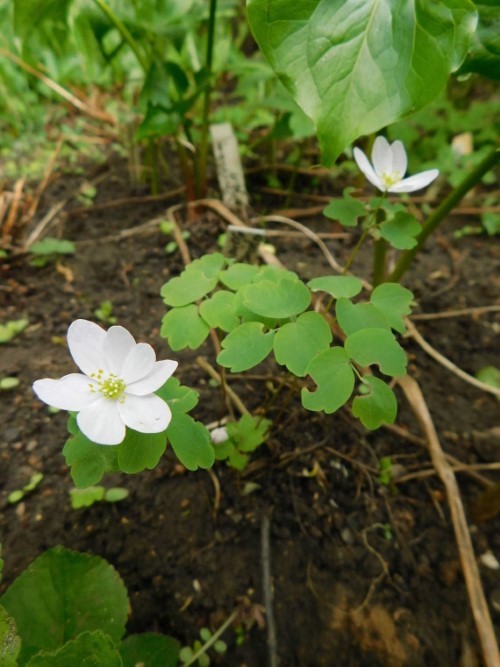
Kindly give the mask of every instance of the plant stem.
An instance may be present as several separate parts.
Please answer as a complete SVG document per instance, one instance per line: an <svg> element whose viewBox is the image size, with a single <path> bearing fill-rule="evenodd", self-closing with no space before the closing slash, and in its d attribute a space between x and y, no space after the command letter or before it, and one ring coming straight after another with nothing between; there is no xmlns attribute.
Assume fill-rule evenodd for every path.
<svg viewBox="0 0 500 667"><path fill-rule="evenodd" d="M210 0L206 58L205 64L207 80L204 98L201 133L199 152L197 162L197 166L196 193L198 197L202 197L206 195L207 179L207 165L209 138L210 101L212 90L212 84L211 80L212 72L213 52L216 14L217 10L217 0Z"/></svg>
<svg viewBox="0 0 500 667"><path fill-rule="evenodd" d="M356 256L362 244L366 238L369 231L367 227L362 233L359 239L349 256L344 267L342 274L345 274L350 267Z"/></svg>
<svg viewBox="0 0 500 667"><path fill-rule="evenodd" d="M424 224L420 233L417 238L417 245L410 250L408 250L402 254L388 280L392 282L399 282L404 273L406 272L414 258L422 248L429 235L436 229L441 222L460 201L500 159L500 148L495 148L483 159L442 202L428 218Z"/></svg>
<svg viewBox="0 0 500 667"><path fill-rule="evenodd" d="M194 653L188 661L183 663L181 667L188 667L196 662L199 657L205 654L208 650L218 639L229 626L237 616L237 612L235 610L228 618L224 623L196 653Z"/></svg>
<svg viewBox="0 0 500 667"><path fill-rule="evenodd" d="M94 0L94 1L116 27L124 39L129 45L136 56L145 74L148 69L148 62L142 53L138 44L122 21L112 10L106 3L105 0Z"/></svg>

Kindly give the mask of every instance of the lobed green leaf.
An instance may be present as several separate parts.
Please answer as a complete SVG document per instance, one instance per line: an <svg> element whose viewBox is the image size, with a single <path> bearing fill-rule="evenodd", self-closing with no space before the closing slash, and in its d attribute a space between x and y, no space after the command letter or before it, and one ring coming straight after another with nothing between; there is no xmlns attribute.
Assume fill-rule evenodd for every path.
<svg viewBox="0 0 500 667"><path fill-rule="evenodd" d="M199 313L211 328L219 328L227 332L232 331L239 323L239 317L234 313L235 303L235 297L234 293L225 290L221 290L216 292L211 298L203 301L200 306Z"/></svg>
<svg viewBox="0 0 500 667"><path fill-rule="evenodd" d="M345 350L353 360L362 366L368 366L372 364L377 364L383 373L394 377L406 375L407 358L405 352L398 343L392 333L388 329L376 328L366 328L358 331L348 336L344 344Z"/></svg>
<svg viewBox="0 0 500 667"><path fill-rule="evenodd" d="M331 329L323 316L315 312L306 312L299 316L296 321L285 324L277 331L274 340L274 353L279 364L285 365L287 369L299 377L303 377L312 359L321 352L329 347L332 337Z"/></svg>
<svg viewBox="0 0 500 667"><path fill-rule="evenodd" d="M192 349L196 349L201 346L209 334L210 328L203 318L199 314L199 309L194 303L186 306L170 309L163 318L160 333L162 337L167 339L172 350L177 351L188 347Z"/></svg>
<svg viewBox="0 0 500 667"><path fill-rule="evenodd" d="M41 651L29 660L26 667L74 667L78 665L84 667L91 667L102 665L108 667L122 667L122 661L119 653L112 639L100 630L90 632L83 632L74 639L69 641L60 648L54 651Z"/></svg>
<svg viewBox="0 0 500 667"><path fill-rule="evenodd" d="M416 238L421 230L421 226L413 215L405 212L397 212L394 216L382 222L379 228L381 236L391 244L394 248L402 250L413 248L417 243Z"/></svg>
<svg viewBox="0 0 500 667"><path fill-rule="evenodd" d="M275 333L272 331L264 332L264 327L262 323L258 322L251 322L242 324L232 331L222 342L222 350L217 357L217 361L220 365L230 368L232 372L240 372L246 370L255 366L266 358L272 349Z"/></svg>
<svg viewBox="0 0 500 667"><path fill-rule="evenodd" d="M355 379L354 373L351 367L349 357L342 347L333 347L321 353L312 360L307 371L317 385L317 389L313 393L304 387L301 393L302 404L307 410L318 411L323 411L328 414L334 412L347 402L353 391Z"/></svg>
<svg viewBox="0 0 500 667"><path fill-rule="evenodd" d="M363 424L367 429L372 430L379 428L382 424L392 424L396 418L397 412L397 403L395 395L385 382L373 376L365 376L363 380L364 384L369 386L370 392L360 396L356 396L353 401L352 408L353 415L361 420Z"/></svg>
<svg viewBox="0 0 500 667"><path fill-rule="evenodd" d="M203 424L196 421L190 416L186 414L177 414L172 420L167 430L168 439L177 457L184 466L188 469L194 471L200 467L205 469L209 468L213 465L215 458L214 451L210 441L210 436L208 431Z"/></svg>
<svg viewBox="0 0 500 667"><path fill-rule="evenodd" d="M344 297L345 298L350 298L360 293L363 287L362 282L359 278L352 276L333 276L316 277L307 283L308 287L314 292L319 291L324 291L337 299Z"/></svg>
<svg viewBox="0 0 500 667"><path fill-rule="evenodd" d="M300 281L294 282L287 279L282 279L275 283L266 279L257 283L248 285L243 291L244 305L257 314L269 318L274 317L278 319L285 319L303 312L309 306L311 299L311 295L309 289Z"/></svg>
<svg viewBox="0 0 500 667"><path fill-rule="evenodd" d="M177 667L180 649L180 642L169 636L156 633L142 633L128 636L121 644L119 648L123 663L123 667L136 667L139 665L146 667Z"/></svg>

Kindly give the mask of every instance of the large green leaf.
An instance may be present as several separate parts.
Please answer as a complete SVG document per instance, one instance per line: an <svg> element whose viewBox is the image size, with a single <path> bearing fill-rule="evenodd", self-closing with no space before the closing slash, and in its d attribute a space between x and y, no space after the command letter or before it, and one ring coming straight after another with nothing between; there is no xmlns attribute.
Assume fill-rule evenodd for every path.
<svg viewBox="0 0 500 667"><path fill-rule="evenodd" d="M37 654L27 663L26 667L98 667L102 666L111 667L122 667L122 659L111 638L99 631L81 633L76 639L69 641L61 648L51 652L43 651Z"/></svg>
<svg viewBox="0 0 500 667"><path fill-rule="evenodd" d="M298 104L315 122L325 162L331 165L345 147L361 135L372 133L432 101L445 86L449 73L457 69L465 58L470 37L476 26L477 16L474 4L469 0L348 0L247 0L251 28L261 49Z"/></svg>
<svg viewBox="0 0 500 667"><path fill-rule="evenodd" d="M459 73L477 72L483 75L496 80L500 80L500 5L498 0L482 0L479 2L475 2L479 15L479 20L477 29L473 37L471 47L467 58Z"/></svg>
<svg viewBox="0 0 500 667"><path fill-rule="evenodd" d="M3 607L0 607L0 667L17 667L17 657L19 653L21 642L16 630L16 625L14 620Z"/></svg>
<svg viewBox="0 0 500 667"><path fill-rule="evenodd" d="M124 633L129 607L127 592L122 580L114 568L102 558L68 550L62 547L56 547L39 556L13 583L0 599L0 603L14 619L22 642L19 663L25 664L26 660L41 650L55 650L85 631L101 630L115 642L120 640Z"/></svg>
<svg viewBox="0 0 500 667"><path fill-rule="evenodd" d="M180 648L180 643L171 637L155 633L145 633L128 636L120 646L120 652L123 663L123 667L136 667L141 664L144 667L177 667Z"/></svg>

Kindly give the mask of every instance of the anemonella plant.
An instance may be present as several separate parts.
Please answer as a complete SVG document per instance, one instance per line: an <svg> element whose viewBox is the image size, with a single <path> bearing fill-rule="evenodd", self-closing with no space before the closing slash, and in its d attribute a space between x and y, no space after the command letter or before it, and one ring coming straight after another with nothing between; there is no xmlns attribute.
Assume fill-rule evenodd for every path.
<svg viewBox="0 0 500 667"><path fill-rule="evenodd" d="M132 335L122 326L113 326L106 332L95 323L80 319L72 323L68 330L68 346L73 359L82 372L69 374L58 380L42 379L35 382L33 386L35 392L41 400L53 407L77 412L77 424L82 433L95 443L105 445L117 445L124 441L127 427L142 433L158 433L166 430L171 420L172 415L168 403L154 393L170 378L179 364L175 361L157 361L153 348L145 343L136 343Z"/></svg>
<svg viewBox="0 0 500 667"><path fill-rule="evenodd" d="M33 388L38 397L50 406L71 412L68 426L71 436L63 451L77 486L87 486L97 483L105 472L120 470L129 474L155 467L169 442L180 460L188 469L206 468L212 465L215 457L208 430L187 414L197 403L197 392L183 386L172 376L177 367L177 362L172 360L157 361L154 350L149 344L136 342L132 335L122 326L113 326L107 332L93 322L80 319L72 323L68 330L68 348L81 373L70 373L57 380L45 378L35 382Z"/></svg>

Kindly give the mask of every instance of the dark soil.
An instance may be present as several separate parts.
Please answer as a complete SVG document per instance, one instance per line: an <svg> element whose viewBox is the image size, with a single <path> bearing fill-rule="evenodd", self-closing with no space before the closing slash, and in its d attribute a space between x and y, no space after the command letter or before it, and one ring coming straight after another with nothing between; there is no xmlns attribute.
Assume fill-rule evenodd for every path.
<svg viewBox="0 0 500 667"><path fill-rule="evenodd" d="M125 501L73 511L68 498L73 484L61 453L66 437L66 414L50 414L31 392L34 379L60 376L73 370L63 342L69 323L77 318L92 319L101 301L110 300L119 323L154 345L160 358L179 358L178 379L201 392L195 417L207 424L225 416L224 403L195 361L199 351L173 354L158 334L164 307L158 293L163 282L183 270L180 254L165 254L166 237L153 229L124 239L116 236L165 212L164 202L90 211L71 217L50 233L75 241L78 251L60 265L36 269L22 256L2 268L0 282L1 322L28 317L29 328L0 350L0 376L18 376L20 387L0 396L0 526L5 565L1 592L40 553L56 544L101 555L115 565L129 589L132 609L128 632L160 631L191 645L203 625L215 630L243 600L253 618L263 617L261 532L265 516L269 518L277 643L281 667L436 667L480 664L481 660L443 487L433 473L427 449L389 430L367 433L346 409L330 416L304 412L296 402L275 404L269 416L275 421L270 441L257 452L243 475L220 464L213 469L221 488L220 506L214 509L215 485L208 472L188 473L169 451L155 470L128 477L116 475L105 480L105 485L126 487L131 494ZM494 304L498 294L498 248L491 239L477 237L454 240L452 232L467 222L453 217L434 239L404 282L415 291L420 312L429 313ZM406 342L411 372L421 385L445 450L467 465L499 461L498 401L451 374L411 342ZM471 375L487 364L500 366L495 338L500 326L498 314L490 313L416 322L424 338ZM224 634L230 648L217 665L260 667L268 664L266 630L255 623L239 647L232 629ZM317 248L307 238L275 241L280 260L306 277L330 273ZM236 378L231 385L251 410L270 399L269 382L278 382L281 370L263 365L258 379ZM222 221L204 213L190 225L189 248L194 258L217 248L217 236L225 229ZM96 204L131 195L124 166L114 161L99 184ZM490 549L500 560L500 516L470 527L477 556ZM479 566L493 618L500 630L500 582L498 571ZM378 483L379 460L390 455L403 476L429 470L430 474L386 487ZM77 188L80 177L66 176L55 181L45 194L40 215ZM41 485L18 505L7 504L8 493L25 485L35 471L44 475ZM457 473L467 511L484 487L464 472ZM398 425L419 437L423 436L401 394ZM340 258L348 252L352 241L335 241L329 246ZM335 232L329 220L315 221L318 229ZM214 354L208 343L200 352L214 364ZM355 269L363 271L363 257ZM482 472L494 482L494 473Z"/></svg>

